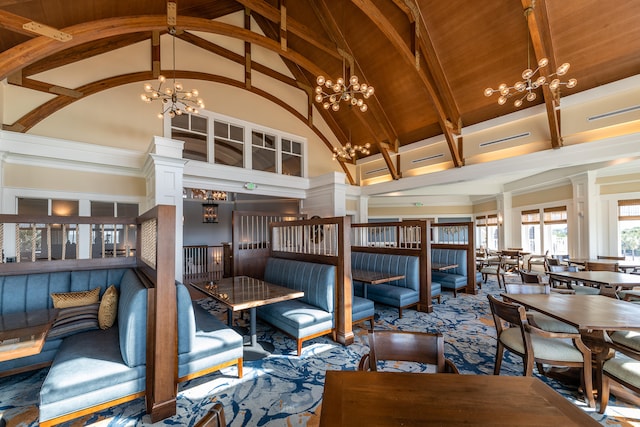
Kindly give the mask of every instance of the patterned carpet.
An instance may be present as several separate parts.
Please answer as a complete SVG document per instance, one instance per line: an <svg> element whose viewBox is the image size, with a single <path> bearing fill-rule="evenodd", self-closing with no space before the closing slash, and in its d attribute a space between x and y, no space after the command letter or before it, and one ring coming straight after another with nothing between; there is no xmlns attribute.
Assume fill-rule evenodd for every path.
<svg viewBox="0 0 640 427"><path fill-rule="evenodd" d="M367 352L366 331L359 328L354 329L356 336L354 345L344 347L325 337L305 342L301 358L296 356L295 341L272 329L267 325L258 323L259 339L272 342L275 346L274 354L263 360L244 363L244 378L238 380L236 369L231 367L224 370L180 385L177 402L178 414L153 426L191 426L206 413L214 401L220 401L224 406L227 423L231 426L318 426L322 400L325 370L355 369L362 354ZM493 372L495 349L495 331L486 295L499 293L495 282L488 282L478 295L461 294L456 298L446 291L441 305L434 305L434 313L428 314L405 309L402 320L397 318L397 310L382 306L376 306L376 328L441 332L446 339L445 351L448 358L452 359L462 374L476 374L489 375ZM0 379L0 411L9 426L37 426L39 388L48 370L44 369ZM612 396L606 415L600 415L585 406L577 389L536 374L545 382L580 407L605 426L640 426L640 409L617 400ZM96 414L89 415L62 425L67 426L151 426L150 418L144 412L144 400L139 399ZM522 360L507 353L502 366L502 375L522 375ZM201 300L200 304L224 318L221 308L210 300ZM419 370L415 365L395 365L389 368Z"/></svg>

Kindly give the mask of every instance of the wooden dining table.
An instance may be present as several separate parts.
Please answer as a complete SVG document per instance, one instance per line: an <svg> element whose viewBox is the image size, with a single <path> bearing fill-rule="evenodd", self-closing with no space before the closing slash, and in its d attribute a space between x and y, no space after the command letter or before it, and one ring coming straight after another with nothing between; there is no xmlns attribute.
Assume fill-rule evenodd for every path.
<svg viewBox="0 0 640 427"><path fill-rule="evenodd" d="M6 314L0 316L0 361L4 361L28 356L38 354L42 349L48 333L58 314L58 309L53 308L31 311Z"/></svg>
<svg viewBox="0 0 640 427"><path fill-rule="evenodd" d="M605 264L617 264L619 269L626 273L627 272L635 270L640 268L640 260L631 261L629 260L623 260L601 259L575 258L570 258L566 260L569 265L573 265L584 266L587 262L591 262Z"/></svg>
<svg viewBox="0 0 640 427"><path fill-rule="evenodd" d="M630 289L640 285L640 275L608 271L580 271L574 272L565 271L561 272L548 272L550 280L558 280L563 282L574 281L582 282L599 287L599 286L604 285L619 287L625 289Z"/></svg>
<svg viewBox="0 0 640 427"><path fill-rule="evenodd" d="M536 377L479 375L433 374L397 372L337 371L329 370L326 374L320 419L320 427L397 426L561 426L601 426L598 422Z"/></svg>
<svg viewBox="0 0 640 427"><path fill-rule="evenodd" d="M233 319L233 312L248 309L250 313L249 331L250 341L244 348L244 359L249 360L256 360L268 356L274 349L273 344L266 342L258 342L256 328L256 308L260 306L303 297L304 292L267 282L259 279L246 276L233 276L216 281L198 282L188 282L194 288L220 302L228 308L228 324L232 327Z"/></svg>
<svg viewBox="0 0 640 427"><path fill-rule="evenodd" d="M360 282L364 283L363 288L363 297L367 299L367 285L371 284L372 285L387 283L392 281L404 279L406 275L396 275L382 272L366 270L352 269L352 279Z"/></svg>

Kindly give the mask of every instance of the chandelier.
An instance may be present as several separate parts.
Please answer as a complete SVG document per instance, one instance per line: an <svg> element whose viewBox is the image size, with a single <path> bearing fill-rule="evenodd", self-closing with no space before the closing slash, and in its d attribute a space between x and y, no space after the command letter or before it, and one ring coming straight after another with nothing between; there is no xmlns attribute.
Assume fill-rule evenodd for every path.
<svg viewBox="0 0 640 427"><path fill-rule="evenodd" d="M349 131L349 141L343 146L333 148L332 158L334 161L339 159L344 160L355 160L358 154L369 155L370 153L369 149L371 145L367 143L363 145L353 144L351 142L351 131Z"/></svg>
<svg viewBox="0 0 640 427"><path fill-rule="evenodd" d="M347 80L342 77L338 78L335 82L320 75L316 81L318 85L315 90L316 94L315 97L316 102L321 103L324 109L330 109L337 112L340 108L340 102L343 101L352 106L358 106L361 112L366 112L368 108L364 100L369 98L374 92L374 87L364 83L360 83L357 76L353 75Z"/></svg>
<svg viewBox="0 0 640 427"><path fill-rule="evenodd" d="M175 73L175 37L176 31L174 26L168 29L172 37L173 45L173 81L171 86L163 87L167 79L162 75L158 76L158 87L154 88L150 83L143 84L145 93L141 94L141 99L145 102L149 103L159 99L162 103L162 111L158 114L158 118L162 119L167 112L171 118L182 115L184 113L189 113L198 114L198 109L205 107L202 98L197 97L199 94L197 89L193 89L189 91L185 90L180 82L176 82Z"/></svg>
<svg viewBox="0 0 640 427"><path fill-rule="evenodd" d="M563 83L559 77L564 76L568 71L570 67L570 63L564 63L558 67L554 73L548 75L544 75L542 69L549 65L549 60L545 56L538 61L535 71L531 69L530 60L530 47L531 41L529 32L528 34L528 47L527 51L528 61L528 68L522 72L522 77L523 81L518 81L511 86L504 83L500 84L497 89L487 88L483 91L486 97L490 97L495 93L499 93L498 104L504 105L510 97L516 96L520 97L513 102L516 108L520 107L525 99L530 102L534 101L537 97L535 90L545 85L557 96L559 88L563 85L570 89L577 85L577 81L574 77ZM528 19L528 15L533 12L533 7L528 7L524 12L525 18ZM538 72L538 77L535 76Z"/></svg>

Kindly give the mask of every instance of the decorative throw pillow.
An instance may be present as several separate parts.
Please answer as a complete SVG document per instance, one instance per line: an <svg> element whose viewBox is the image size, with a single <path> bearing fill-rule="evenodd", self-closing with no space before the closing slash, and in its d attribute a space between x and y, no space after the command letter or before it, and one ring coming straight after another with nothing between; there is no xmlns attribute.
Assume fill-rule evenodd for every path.
<svg viewBox="0 0 640 427"><path fill-rule="evenodd" d="M57 293L52 293L51 296L53 300L53 306L58 309L65 308L74 307L98 303L99 299L100 287L93 289L94 290L79 292Z"/></svg>
<svg viewBox="0 0 640 427"><path fill-rule="evenodd" d="M59 309L57 317L48 334L47 338L51 339L56 338L63 338L78 333L91 330L95 330L99 328L98 321L98 315L99 303L93 304Z"/></svg>
<svg viewBox="0 0 640 427"><path fill-rule="evenodd" d="M115 286L111 285L104 293L100 302L98 317L99 327L102 329L109 329L114 323L116 318L118 307L118 292Z"/></svg>

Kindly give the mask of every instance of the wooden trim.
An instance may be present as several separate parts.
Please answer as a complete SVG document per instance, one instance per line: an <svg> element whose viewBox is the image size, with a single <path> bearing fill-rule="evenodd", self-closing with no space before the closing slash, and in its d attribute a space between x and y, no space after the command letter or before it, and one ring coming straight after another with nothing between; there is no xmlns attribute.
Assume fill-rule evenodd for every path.
<svg viewBox="0 0 640 427"><path fill-rule="evenodd" d="M144 391L121 398L113 400L108 402L68 414L46 421L40 421L39 426L42 427L50 427L64 422L70 420L105 409L143 397L145 395Z"/></svg>
<svg viewBox="0 0 640 427"><path fill-rule="evenodd" d="M186 375L177 379L177 382L182 382L186 381L206 375L237 364L238 372L238 378L243 378L243 358L239 358L234 360L229 361L216 365L200 371Z"/></svg>

